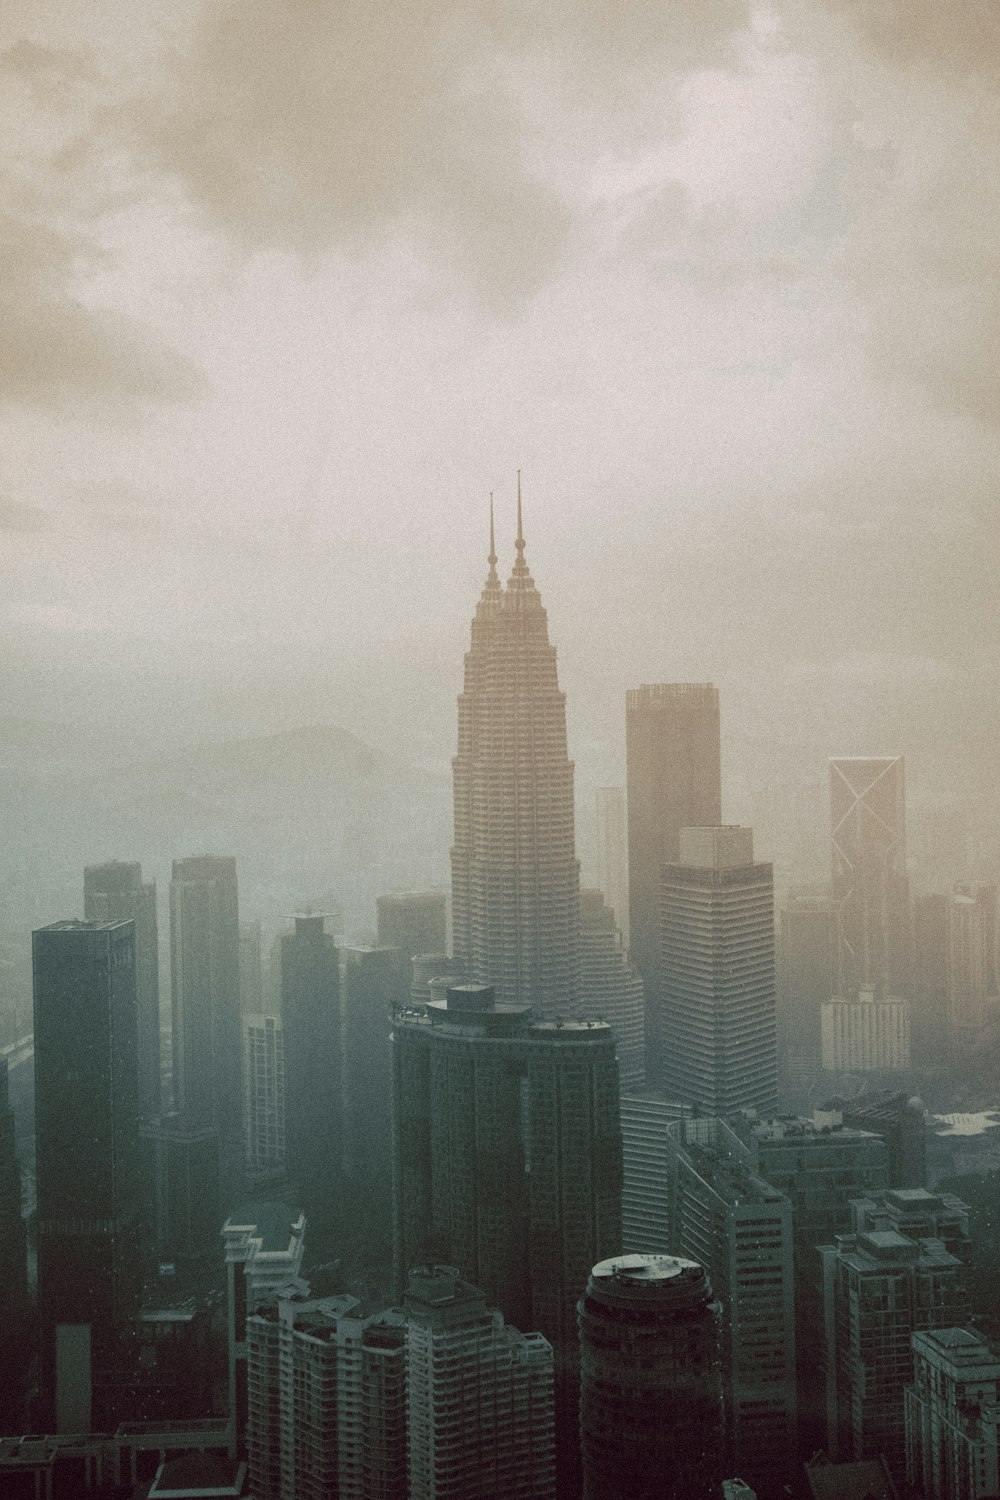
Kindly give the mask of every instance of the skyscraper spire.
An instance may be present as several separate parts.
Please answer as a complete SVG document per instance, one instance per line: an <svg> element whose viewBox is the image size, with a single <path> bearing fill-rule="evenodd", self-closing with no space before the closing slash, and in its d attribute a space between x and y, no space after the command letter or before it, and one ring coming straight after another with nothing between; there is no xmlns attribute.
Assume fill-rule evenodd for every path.
<svg viewBox="0 0 1000 1500"><path fill-rule="evenodd" d="M507 588L505 602L515 606L533 603L540 605L541 601L525 558L525 542L523 528L523 519L521 485L521 470L517 469L517 517L516 556Z"/></svg>
<svg viewBox="0 0 1000 1500"><path fill-rule="evenodd" d="M494 500L493 493L491 490L490 495L490 552L488 558L488 562L490 566L490 576L495 576L496 564L498 560L496 553L495 540L494 513Z"/></svg>
<svg viewBox="0 0 1000 1500"><path fill-rule="evenodd" d="M516 548L519 553L523 553L525 545L523 533L522 507L521 486L521 471L518 467L517 474L517 529Z"/></svg>

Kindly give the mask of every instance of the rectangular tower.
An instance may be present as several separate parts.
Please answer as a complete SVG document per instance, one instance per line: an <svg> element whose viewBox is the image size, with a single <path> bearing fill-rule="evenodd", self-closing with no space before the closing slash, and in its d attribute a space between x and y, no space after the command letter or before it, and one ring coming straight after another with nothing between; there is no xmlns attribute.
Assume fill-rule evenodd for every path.
<svg viewBox="0 0 1000 1500"><path fill-rule="evenodd" d="M38 1284L43 1403L58 1431L89 1431L120 1417L120 1395L110 1378L122 1360L121 1339L138 1308L141 1286L141 1203L136 1006L135 930L133 921L73 921L56 922L33 933Z"/></svg>
<svg viewBox="0 0 1000 1500"><path fill-rule="evenodd" d="M156 882L143 883L140 863L112 862L86 867L84 873L84 918L89 921L134 921L135 928L137 987L137 1030L140 1118L147 1123L160 1115L162 1106L162 1076L159 983L159 959Z"/></svg>
<svg viewBox="0 0 1000 1500"><path fill-rule="evenodd" d="M845 996L852 1001L863 986L872 989L878 1002L890 995L909 995L911 931L906 863L904 769L903 757L838 757L830 760L831 827L833 851L832 893L840 908L841 924L840 978Z"/></svg>
<svg viewBox="0 0 1000 1500"><path fill-rule="evenodd" d="M342 1179L343 1127L340 955L334 938L326 932L321 914L296 915L294 933L285 933L280 940L281 1009L284 1040L285 1090L285 1144L288 1175L310 1213L328 1210L336 1199Z"/></svg>
<svg viewBox="0 0 1000 1500"><path fill-rule="evenodd" d="M662 683L645 685L626 693L626 731L629 919L629 951L646 987L647 1048L647 1078L660 1077L660 1009L662 1002L660 935L660 874L662 863L678 861L680 829L721 823L721 766L719 692L712 684Z"/></svg>
<svg viewBox="0 0 1000 1500"><path fill-rule="evenodd" d="M192 1125L217 1124L227 1159L242 1135L240 980L238 893L235 860L231 857L201 856L174 861L170 893L170 918L174 1088L177 1105Z"/></svg>
<svg viewBox="0 0 1000 1500"><path fill-rule="evenodd" d="M1000 1355L979 1336L959 1326L919 1332L913 1335L914 1376L912 1385L906 1392L905 1422L907 1455L907 1480L913 1491L934 1500L977 1500L1000 1493Z"/></svg>
<svg viewBox="0 0 1000 1500"><path fill-rule="evenodd" d="M661 891L661 983L664 1051L663 1086L668 1099L721 1116L746 1107L768 1112L776 1106L777 1082L774 958L773 878L771 865L753 862L752 831L746 827L682 828L679 837L679 862L663 865Z"/></svg>
<svg viewBox="0 0 1000 1500"><path fill-rule="evenodd" d="M285 1063L284 1034L281 1020L274 1016L247 1015L244 1021L244 1107L247 1175L251 1182L258 1183L281 1177L285 1169Z"/></svg>

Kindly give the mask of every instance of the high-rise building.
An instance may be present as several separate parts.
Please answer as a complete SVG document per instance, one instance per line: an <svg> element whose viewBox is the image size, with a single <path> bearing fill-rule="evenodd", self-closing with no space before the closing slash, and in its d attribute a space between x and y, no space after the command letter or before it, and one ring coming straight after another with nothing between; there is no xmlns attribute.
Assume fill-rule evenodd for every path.
<svg viewBox="0 0 1000 1500"><path fill-rule="evenodd" d="M679 861L680 828L721 824L721 758L718 690L710 684L660 683L627 691L626 702L629 935L629 953L643 980L646 989L647 1079L660 1079L662 1071L660 909L660 877L662 864Z"/></svg>
<svg viewBox="0 0 1000 1500"><path fill-rule="evenodd" d="M581 893L580 918L580 947L581 963L577 1012L582 1018L606 1020L610 1025L617 1045L622 1090L641 1090L644 1079L644 991L641 979L629 961L616 928L614 914L600 891L584 889Z"/></svg>
<svg viewBox="0 0 1000 1500"><path fill-rule="evenodd" d="M240 921L239 929L240 996L243 1015L257 1015L266 1012L263 978L262 922L258 919L251 921Z"/></svg>
<svg viewBox="0 0 1000 1500"><path fill-rule="evenodd" d="M912 1339L914 1370L912 1386L905 1393L907 1479L912 1492L933 1500L979 1500L1000 1493L1000 1355L976 1334L959 1326L916 1332Z"/></svg>
<svg viewBox="0 0 1000 1500"><path fill-rule="evenodd" d="M703 1117L675 1122L669 1127L672 1225L669 1243L677 1252L705 1266L722 1308L722 1354L727 1472L745 1476L761 1497L781 1496L794 1477L797 1424L792 1203L758 1173L752 1150L720 1119Z"/></svg>
<svg viewBox="0 0 1000 1500"><path fill-rule="evenodd" d="M140 863L112 862L86 867L84 873L84 918L89 921L133 921L135 925L136 966L138 992L136 1017L139 1078L139 1118L149 1122L159 1116L162 1106L162 1071L159 988L159 957L156 882L143 883Z"/></svg>
<svg viewBox="0 0 1000 1500"><path fill-rule="evenodd" d="M692 1261L667 1255L621 1255L595 1265L578 1308L581 1354L581 1393L580 1412L584 1500L716 1500L722 1491L723 1457L722 1445L723 1417L720 1350L720 1309L705 1269Z"/></svg>
<svg viewBox="0 0 1000 1500"><path fill-rule="evenodd" d="M846 997L853 1000L862 987L871 988L877 1001L891 995L908 996L911 980L909 895L906 864L904 780L903 757L838 757L830 760L831 822L833 854L833 896L840 908L841 936L840 980Z"/></svg>
<svg viewBox="0 0 1000 1500"><path fill-rule="evenodd" d="M873 987L863 986L854 998L837 996L822 1005L821 1012L821 1055L824 1072L838 1074L904 1072L910 1067L910 1010L908 998L896 995L883 995L880 999Z"/></svg>
<svg viewBox="0 0 1000 1500"><path fill-rule="evenodd" d="M826 1106L827 1110L839 1111L844 1126L874 1133L886 1142L888 1182L901 1189L925 1188L927 1179L926 1127L922 1102L903 1091L867 1091L848 1100L836 1099Z"/></svg>
<svg viewBox="0 0 1000 1500"><path fill-rule="evenodd" d="M953 886L950 899L949 913L948 1009L952 1041L960 1048L975 1044L985 1024L987 1003L994 980L997 894L995 886L977 886Z"/></svg>
<svg viewBox="0 0 1000 1500"><path fill-rule="evenodd" d="M596 1259L618 1251L621 1234L621 1148L618 1072L610 1027L594 1022L533 1022L528 1008L499 1001L489 986L450 987L445 999L396 1015L393 1036L394 1219L397 1280L402 1282L408 1267L437 1258L457 1265L516 1326L539 1329L553 1344L558 1379L576 1364L575 1302Z"/></svg>
<svg viewBox="0 0 1000 1500"><path fill-rule="evenodd" d="M968 1270L972 1262L973 1249L969 1231L970 1206L953 1194L931 1192L924 1188L882 1190L851 1202L852 1230L855 1235L891 1230L913 1240L928 1239L938 1240ZM967 1274L962 1280L968 1288L969 1280Z"/></svg>
<svg viewBox="0 0 1000 1500"><path fill-rule="evenodd" d="M775 1005L773 882L771 864L754 863L751 829L732 826L682 829L679 835L679 862L663 865L661 887L663 1089L669 1099L695 1106L700 1112L720 1116L746 1107L766 1112L775 1108L777 1092L777 1055Z"/></svg>
<svg viewBox="0 0 1000 1500"><path fill-rule="evenodd" d="M923 1330L961 1325L969 1315L962 1265L937 1238L911 1239L891 1229L853 1235L839 1235L833 1245L822 1245L827 1392L827 1450L834 1459L867 1459L882 1456L898 1486L905 1479L905 1389L913 1375L911 1336Z"/></svg>
<svg viewBox="0 0 1000 1500"><path fill-rule="evenodd" d="M341 947L343 1036L344 1163L347 1174L356 1185L377 1184L385 1191L386 1212L385 1232L389 1233L388 1202L392 1154L392 1136L390 1120L391 1078L391 1035L393 1006L401 1000L401 955L398 949L360 946Z"/></svg>
<svg viewBox="0 0 1000 1500"><path fill-rule="evenodd" d="M628 838L624 789L620 787L602 787L596 791L596 808L598 885L612 911L626 951L629 947L628 854Z"/></svg>
<svg viewBox="0 0 1000 1500"><path fill-rule="evenodd" d="M314 1213L328 1211L336 1200L342 1178L343 1116L340 955L334 938L326 932L322 914L296 915L294 932L282 935L280 945L281 1001L285 1075L285 1149L288 1177L295 1183L302 1202Z"/></svg>
<svg viewBox="0 0 1000 1500"><path fill-rule="evenodd" d="M134 921L56 922L33 933L38 1294L43 1406L58 1431L81 1432L107 1428L124 1410L118 1376L125 1364L126 1331L140 1304L142 1247L136 1007L137 999Z"/></svg>
<svg viewBox="0 0 1000 1500"><path fill-rule="evenodd" d="M214 1126L193 1123L177 1112L169 1112L158 1120L141 1127L140 1132L146 1163L145 1176L149 1198L145 1219L153 1230L156 1251L162 1262L182 1262L217 1255L220 1214L220 1159L218 1130Z"/></svg>
<svg viewBox="0 0 1000 1500"><path fill-rule="evenodd" d="M4 1290L4 1315L0 1322L0 1433L18 1432L27 1426L24 1410L25 1375L29 1361L28 1327L30 1312L27 1277L26 1228L22 1215L21 1176L17 1155L14 1116L9 1104L7 1058L0 1055L0 1285Z"/></svg>
<svg viewBox="0 0 1000 1500"><path fill-rule="evenodd" d="M407 1493L406 1406L406 1324L398 1310L367 1317L358 1299L347 1295L311 1300L303 1283L294 1282L276 1292L247 1319L248 1410L247 1443L251 1489L257 1500L364 1500L403 1500Z"/></svg>
<svg viewBox="0 0 1000 1500"><path fill-rule="evenodd" d="M418 955L442 951L447 948L447 917L445 892L438 890L391 892L377 898L377 945L381 948L397 948L408 962Z"/></svg>
<svg viewBox="0 0 1000 1500"><path fill-rule="evenodd" d="M284 1175L286 1161L285 1086L285 1058L283 1025L280 1019L272 1016L250 1014L244 1018L244 1106L247 1177L256 1184Z"/></svg>
<svg viewBox="0 0 1000 1500"><path fill-rule="evenodd" d="M278 1201L244 1205L234 1211L221 1227L226 1267L226 1317L227 1335L229 1451L234 1455L246 1435L248 1410L247 1319L279 1289L298 1281L304 1250L305 1216L298 1210Z"/></svg>
<svg viewBox="0 0 1000 1500"><path fill-rule="evenodd" d="M555 1495L553 1349L539 1333L523 1334L505 1323L501 1314L488 1306L482 1292L465 1281L454 1268L431 1264L409 1272L405 1305L407 1324L407 1411L409 1500L443 1500L447 1497L498 1496L548 1500Z"/></svg>
<svg viewBox="0 0 1000 1500"><path fill-rule="evenodd" d="M837 993L837 965L839 958L838 910L831 900L791 896L781 910L778 950L778 1000L777 1009L779 1065L783 1093L798 1097L809 1095L821 1067L821 1007Z"/></svg>
<svg viewBox="0 0 1000 1500"><path fill-rule="evenodd" d="M494 984L501 1002L529 1004L540 1018L575 1014L579 964L579 865L575 854L573 764L568 758L564 694L559 690L555 648L549 643L546 613L526 562L519 493L516 559L506 590L499 583L492 529L488 577L474 616L459 706L458 747L454 762L454 846L452 852L453 949L470 980Z"/></svg>
<svg viewBox="0 0 1000 1500"><path fill-rule="evenodd" d="M621 1120L623 1151L622 1242L626 1253L661 1254L663 1246L673 1244L669 1201L671 1148L668 1131L677 1120L691 1114L690 1107L681 1108L653 1093L629 1094L623 1092L621 1099Z"/></svg>
<svg viewBox="0 0 1000 1500"><path fill-rule="evenodd" d="M227 1160L242 1137L241 1033L238 893L235 858L203 855L174 861L170 891L171 989L172 1006L174 1091L176 1103L193 1125L217 1124Z"/></svg>

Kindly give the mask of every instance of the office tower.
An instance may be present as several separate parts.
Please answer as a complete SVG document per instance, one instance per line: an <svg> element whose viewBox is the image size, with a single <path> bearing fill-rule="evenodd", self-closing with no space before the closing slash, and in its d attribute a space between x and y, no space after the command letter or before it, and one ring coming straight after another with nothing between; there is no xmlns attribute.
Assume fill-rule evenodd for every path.
<svg viewBox="0 0 1000 1500"><path fill-rule="evenodd" d="M970 1206L953 1194L931 1192L924 1188L910 1189L888 1189L875 1192L851 1203L851 1232L856 1235L890 1230L914 1240L930 1238L941 1242L949 1253L959 1260L967 1273L972 1263L973 1247L969 1232ZM969 1279L967 1274L962 1279L964 1287L969 1288Z"/></svg>
<svg viewBox="0 0 1000 1500"><path fill-rule="evenodd" d="M627 1253L660 1253L663 1245L672 1245L669 1205L670 1185L670 1148L668 1132L673 1123L691 1112L687 1106L683 1109L655 1094L648 1092L640 1094L622 1094L620 1103L623 1152L622 1243Z"/></svg>
<svg viewBox="0 0 1000 1500"><path fill-rule="evenodd" d="M844 1126L873 1133L880 1136L886 1143L888 1181L898 1188L925 1188L927 1176L926 1128L923 1105L919 1099L911 1097L904 1091L867 1091L849 1100L836 1100L826 1107L840 1112Z"/></svg>
<svg viewBox="0 0 1000 1500"><path fill-rule="evenodd" d="M529 1497L533 1500L547 1500L555 1495L555 1464L552 1347L537 1333L524 1334L505 1324L502 1315L488 1306L482 1292L463 1279L453 1267L432 1264L410 1271L405 1302L407 1326L407 1407L409 1500L443 1500L447 1497Z"/></svg>
<svg viewBox="0 0 1000 1500"><path fill-rule="evenodd" d="M927 1500L979 1500L1000 1493L1000 1356L981 1337L959 1326L914 1333L912 1340L914 1363L913 1382L905 1393L906 1477L913 1493L922 1495Z"/></svg>
<svg viewBox="0 0 1000 1500"><path fill-rule="evenodd" d="M394 1230L397 1282L402 1284L408 1267L437 1258L456 1264L516 1326L538 1328L554 1346L558 1382L576 1363L575 1301L595 1259L617 1251L620 1244L621 1147L618 1076L613 1037L607 1025L584 1022L533 1022L529 1009L498 1000L489 986L450 987L444 999L431 1001L424 1012L397 1012L393 1031Z"/></svg>
<svg viewBox="0 0 1000 1500"><path fill-rule="evenodd" d="M175 1103L195 1125L217 1124L226 1164L223 1175L228 1179L232 1153L242 1134L241 1040L238 894L235 861L232 857L202 856L174 861L170 890L172 1018Z"/></svg>
<svg viewBox="0 0 1000 1500"><path fill-rule="evenodd" d="M340 955L334 938L326 933L322 914L296 915L294 932L280 937L281 1004L285 1070L285 1143L287 1174L311 1212L328 1213L336 1202L342 1178L343 1126Z"/></svg>
<svg viewBox="0 0 1000 1500"><path fill-rule="evenodd" d="M145 1175L151 1200L147 1209L147 1221L153 1228L156 1251L161 1261L180 1263L217 1254L220 1213L219 1135L216 1127L194 1124L176 1111L140 1128L141 1145L147 1161Z"/></svg>
<svg viewBox="0 0 1000 1500"><path fill-rule="evenodd" d="M444 951L447 946L446 896L442 890L392 892L377 898L377 945L381 948L397 948L409 963L418 955Z"/></svg>
<svg viewBox="0 0 1000 1500"><path fill-rule="evenodd" d="M567 750L564 695L559 691L555 648L549 644L546 612L526 563L519 494L516 559L506 590L500 588L492 530L488 577L472 622L471 647L465 658L464 687L458 701L458 747L454 762L454 846L452 852L453 950L471 980L494 984L501 1002L530 1004L540 1018L575 1013L579 962L579 866L575 855L573 769Z"/></svg>
<svg viewBox="0 0 1000 1500"><path fill-rule="evenodd" d="M934 893L915 898L913 909L914 950L913 999L911 1010L911 1057L915 1066L940 1069L950 1052L950 1034L948 1009L950 922L950 901L947 895Z"/></svg>
<svg viewBox="0 0 1000 1500"><path fill-rule="evenodd" d="M461 964L444 953L427 953L415 955L412 961L412 974L409 1000L415 1005L424 1005L430 997L428 987L432 980L439 978L447 978L452 983L456 983L463 977Z"/></svg>
<svg viewBox="0 0 1000 1500"><path fill-rule="evenodd" d="M264 996L262 948L262 929L260 920L239 922L239 935L240 998L243 1015L258 1015L267 1011Z"/></svg>
<svg viewBox="0 0 1000 1500"><path fill-rule="evenodd" d="M851 1229L851 1201L888 1187L887 1144L876 1134L844 1127L838 1114L806 1118L730 1122L755 1153L759 1175L792 1202L795 1294L797 1392L801 1453L812 1454L826 1442L825 1373L816 1355L824 1338L820 1256L816 1247Z"/></svg>
<svg viewBox="0 0 1000 1500"><path fill-rule="evenodd" d="M611 1026L617 1046L622 1090L642 1089L644 1079L644 993L642 981L624 951L613 913L600 891L584 889L580 899L580 950L581 962L577 1013L583 1018L607 1021Z"/></svg>
<svg viewBox="0 0 1000 1500"><path fill-rule="evenodd" d="M228 1385L229 1451L233 1456L245 1438L248 1406L247 1377L247 1319L278 1290L297 1281L304 1252L305 1217L299 1210L277 1201L240 1206L221 1226L226 1268L226 1310Z"/></svg>
<svg viewBox="0 0 1000 1500"><path fill-rule="evenodd" d="M58 922L33 932L38 1293L43 1407L58 1431L84 1432L107 1427L120 1413L121 1394L111 1376L123 1366L123 1332L138 1309L141 1284L141 1175L139 1141L135 928L133 921Z"/></svg>
<svg viewBox="0 0 1000 1500"><path fill-rule="evenodd" d="M961 1263L935 1238L913 1240L892 1230L838 1236L834 1244L822 1246L828 1418L827 1450L834 1459L865 1459L883 1457L897 1485L905 1478L905 1389L913 1374L911 1336L923 1330L961 1325L969 1315Z"/></svg>
<svg viewBox="0 0 1000 1500"><path fill-rule="evenodd" d="M285 1057L283 1025L279 1018L263 1015L246 1015L244 1022L244 1109L247 1176L255 1182L281 1177L285 1172L286 1152L285 1096Z"/></svg>
<svg viewBox="0 0 1000 1500"><path fill-rule="evenodd" d="M626 696L627 814L628 820L629 952L646 989L647 1080L658 1080L662 1077L660 907L661 865L679 861L680 828L721 824L721 757L718 689L709 684L660 684L629 690Z"/></svg>
<svg viewBox="0 0 1000 1500"><path fill-rule="evenodd" d="M821 1007L837 993L836 973L839 954L838 910L832 901L791 896L781 910L778 950L778 998L777 1011L779 1062L782 1091L797 1097L809 1094L821 1067Z"/></svg>
<svg viewBox="0 0 1000 1500"><path fill-rule="evenodd" d="M84 873L84 918L89 921L133 921L135 925L137 992L136 1018L139 1078L139 1112L141 1120L150 1121L159 1116L162 1106L162 1072L159 989L159 956L156 888L155 882L143 883L140 863L112 862L86 867Z"/></svg>
<svg viewBox="0 0 1000 1500"><path fill-rule="evenodd" d="M358 1299L347 1295L311 1300L303 1283L293 1283L275 1292L247 1321L248 1408L247 1443L251 1490L257 1500L326 1500L334 1494L341 1500L404 1500L407 1494L406 1410L406 1324L400 1310L366 1316Z"/></svg>
<svg viewBox="0 0 1000 1500"><path fill-rule="evenodd" d="M624 789L619 787L602 787L596 791L596 810L598 865L598 885L612 911L626 951L629 947L628 856L628 839Z"/></svg>
<svg viewBox="0 0 1000 1500"><path fill-rule="evenodd" d="M841 919L840 980L847 998L852 1000L863 986L874 990L876 1001L891 995L908 995L911 977L909 901L905 844L904 762L902 757L838 757L830 760L831 822L833 853L833 897L839 903Z"/></svg>
<svg viewBox="0 0 1000 1500"><path fill-rule="evenodd" d="M392 1158L391 1105L391 1034L393 1006L399 1000L400 954L398 949L346 946L341 949L342 972L344 1059L344 1156L346 1172L355 1184L377 1184L385 1190L387 1211ZM387 1217L384 1232L390 1231Z"/></svg>
<svg viewBox="0 0 1000 1500"><path fill-rule="evenodd" d="M0 1056L0 1285L3 1289L4 1315L0 1322L0 1434L12 1433L27 1427L24 1410L25 1376L28 1364L30 1304L28 1296L26 1227L22 1216L20 1167L17 1159L14 1115L9 1105L7 1057Z"/></svg>
<svg viewBox="0 0 1000 1500"><path fill-rule="evenodd" d="M780 1496L793 1478L797 1431L792 1203L758 1173L752 1150L721 1120L706 1117L674 1122L669 1128L672 1227L669 1242L676 1252L704 1266L722 1308L722 1355L727 1471L746 1477L762 1497Z"/></svg>
<svg viewBox="0 0 1000 1500"><path fill-rule="evenodd" d="M746 1107L769 1112L776 1104L777 1072L774 971L773 881L771 864L754 863L751 829L728 826L712 828L684 828L679 833L679 862L663 865L661 887L663 1087L667 1097L712 1115L723 1115Z"/></svg>
<svg viewBox="0 0 1000 1500"><path fill-rule="evenodd" d="M995 990L996 909L996 886L953 886L950 899L949 913L948 1010L952 1042L960 1049L974 1046L985 1025L988 998Z"/></svg>
<svg viewBox="0 0 1000 1500"><path fill-rule="evenodd" d="M723 1413L720 1350L720 1311L705 1268L689 1260L666 1255L624 1255L595 1265L578 1308L581 1355L581 1436L584 1500L714 1500L721 1494Z"/></svg>
<svg viewBox="0 0 1000 1500"><path fill-rule="evenodd" d="M863 986L854 999L837 996L823 1004L821 1020L822 1033L821 1056L824 1071L830 1073L874 1073L907 1071L910 1065L910 1002L902 996L886 995L879 999L874 988Z"/></svg>

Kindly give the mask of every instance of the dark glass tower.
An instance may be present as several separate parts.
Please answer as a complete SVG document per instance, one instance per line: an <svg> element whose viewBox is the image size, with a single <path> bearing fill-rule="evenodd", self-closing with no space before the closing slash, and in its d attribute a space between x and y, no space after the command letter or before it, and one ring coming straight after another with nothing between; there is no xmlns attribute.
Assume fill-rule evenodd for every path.
<svg viewBox="0 0 1000 1500"><path fill-rule="evenodd" d="M325 932L323 915L296 915L294 932L281 937L281 998L284 1035L285 1097L285 1153L288 1178L297 1186L299 1200L311 1214L330 1210L340 1187L343 1140L340 957L334 938Z"/></svg>
<svg viewBox="0 0 1000 1500"><path fill-rule="evenodd" d="M603 1261L594 1267L578 1307L581 1354L581 1430L584 1500L715 1500L721 1493L724 1425L721 1368L720 1305L714 1301L706 1269L694 1262L665 1255L629 1255Z"/></svg>
<svg viewBox="0 0 1000 1500"><path fill-rule="evenodd" d="M712 684L662 683L646 684L626 694L626 734L630 958L644 980L646 1000L647 1082L657 1083L662 1073L662 986L660 968L660 867L666 862L675 863L679 857L680 828L721 824L721 768L719 692Z"/></svg>
<svg viewBox="0 0 1000 1500"><path fill-rule="evenodd" d="M8 1067L6 1057L0 1056L0 1285L3 1289L4 1316L0 1320L0 1434L10 1434L26 1427L23 1398L28 1358L28 1328L30 1313L27 1282L26 1233L21 1204L21 1177L16 1150L15 1123L8 1096Z"/></svg>
<svg viewBox="0 0 1000 1500"><path fill-rule="evenodd" d="M224 1158L231 1159L240 1143L242 1131L240 976L238 894L235 858L203 856L174 861L170 893L171 983L175 1103L192 1129L214 1124L219 1128Z"/></svg>
<svg viewBox="0 0 1000 1500"><path fill-rule="evenodd" d="M123 1337L138 1308L141 1285L141 1185L139 1164L135 938L133 923L64 921L33 933L33 953L38 1233L38 1291L43 1407L58 1431L104 1430L123 1413L122 1398L115 1373L123 1368Z"/></svg>
<svg viewBox="0 0 1000 1500"><path fill-rule="evenodd" d="M84 868L84 916L87 921L134 921L135 927L137 985L137 1023L140 1118L146 1122L160 1116L162 1105L158 936L156 887L154 882L143 883L141 864L114 861Z"/></svg>
<svg viewBox="0 0 1000 1500"><path fill-rule="evenodd" d="M573 763L568 759L564 696L559 690L555 648L549 643L546 613L526 562L519 493L516 559L506 590L499 584L492 527L488 577L474 617L459 708L458 749L454 762L454 846L452 852L453 943L455 956L472 980L494 984L502 1002L530 1004L538 1016L570 1015L576 1007L579 958L579 870L574 841Z"/></svg>

